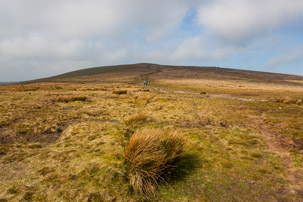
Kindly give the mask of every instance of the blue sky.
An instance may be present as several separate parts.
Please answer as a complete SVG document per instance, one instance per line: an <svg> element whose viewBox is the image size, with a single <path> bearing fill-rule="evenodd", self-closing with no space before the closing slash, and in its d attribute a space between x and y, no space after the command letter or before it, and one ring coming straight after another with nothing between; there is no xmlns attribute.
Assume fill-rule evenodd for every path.
<svg viewBox="0 0 303 202"><path fill-rule="evenodd" d="M168 0L164 1L160 0L147 1L141 0L51 0L0 0L0 81L15 81L26 80L50 76L87 67L132 63L146 62L162 64L208 66L214 66L303 75L303 0Z"/></svg>

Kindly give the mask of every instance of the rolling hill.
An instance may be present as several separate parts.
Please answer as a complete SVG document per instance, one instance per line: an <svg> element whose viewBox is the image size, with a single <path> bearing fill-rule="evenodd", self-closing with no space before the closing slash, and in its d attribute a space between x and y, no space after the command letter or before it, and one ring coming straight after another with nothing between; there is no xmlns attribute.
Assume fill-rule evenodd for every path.
<svg viewBox="0 0 303 202"><path fill-rule="evenodd" d="M233 69L216 67L207 67L185 66L174 66L143 63L137 64L120 65L112 66L94 67L70 72L51 77L45 78L24 82L25 83L48 82L73 82L77 81L94 82L98 82L118 80L123 76L122 81L135 79L148 76L152 79L164 78L177 79L199 79L224 80L245 81L249 82L270 83L293 85L303 85L303 77L301 76L254 71Z"/></svg>

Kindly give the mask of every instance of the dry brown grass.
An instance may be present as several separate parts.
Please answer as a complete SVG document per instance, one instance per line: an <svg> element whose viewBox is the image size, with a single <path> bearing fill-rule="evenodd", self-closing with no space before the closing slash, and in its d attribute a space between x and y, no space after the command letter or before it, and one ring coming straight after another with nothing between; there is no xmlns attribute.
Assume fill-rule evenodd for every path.
<svg viewBox="0 0 303 202"><path fill-rule="evenodd" d="M0 90L2 91L6 91L15 92L15 91L20 92L40 91L49 90L61 90L64 85L65 84L59 83L48 84L46 83L40 83L38 84L29 84L23 85L19 84L11 85L6 85L0 86Z"/></svg>
<svg viewBox="0 0 303 202"><path fill-rule="evenodd" d="M115 90L114 89L113 94L121 95L122 94L127 94L127 90Z"/></svg>
<svg viewBox="0 0 303 202"><path fill-rule="evenodd" d="M126 148L124 157L129 179L132 186L135 192L147 196L154 195L154 194L159 182L164 180L165 175L167 171L173 167L173 162L180 154L183 150L183 148L185 141L182 135L177 131L166 134L160 130L156 129L145 129L139 131L132 136Z"/></svg>
<svg viewBox="0 0 303 202"><path fill-rule="evenodd" d="M299 201L301 187L302 178L299 174L303 167L302 136L302 105L274 102L274 98L288 98L302 99L303 88L298 85L292 86L261 83L235 82L231 78L230 82L202 80L190 83L173 81L176 74L172 71L156 73L148 76L147 80L152 81L148 92L142 90L141 78L132 81L140 85L124 84L125 80L103 75L104 81L98 76L81 78L79 83L48 83L28 85L0 86L0 201L19 201L24 200L43 201L151 201ZM154 162L159 159L155 157L150 159L151 163L143 157L148 155L147 150L134 159L135 163L142 159L141 164L126 166L124 158L125 146L133 135L137 126L141 128L149 127L162 128L180 128L181 132L186 138L185 152L175 160L170 160L167 164L163 152L158 152L162 162ZM129 192L130 182L124 179L126 172L139 192L146 193L141 186L150 187L155 195L149 199ZM131 115L135 115L139 112L147 112L148 117L153 117L152 121L139 121L132 126L126 125L125 120ZM59 96L88 96L89 102L73 102L68 104L55 102ZM157 169L161 174L152 175L154 181L146 174L156 165L167 167ZM243 96L252 100L261 98L268 101L249 101L233 99ZM127 90L127 94L121 96L112 94L114 90ZM169 85L157 80L159 75L164 79L173 79ZM96 83L85 83L85 79L92 79ZM228 96L212 96L217 94L228 94ZM207 92L206 96L201 96L199 92ZM214 78L210 75L204 78ZM169 182L161 183L164 179Z"/></svg>
<svg viewBox="0 0 303 202"><path fill-rule="evenodd" d="M127 125L142 124L150 119L147 113L143 112L140 113L132 115L125 120L125 122Z"/></svg>
<svg viewBox="0 0 303 202"><path fill-rule="evenodd" d="M136 96L134 102L136 105L145 105L149 103L153 98L152 96L148 95L139 95L141 96Z"/></svg>
<svg viewBox="0 0 303 202"><path fill-rule="evenodd" d="M268 93L273 94L273 93L278 94L282 93L289 94L293 94L302 93L302 86L295 86L279 84L269 84L245 81L225 80L220 81L216 80L206 79L160 79L157 84L161 84L162 86L167 88L172 87L178 87L175 89L183 89L195 91L204 91L208 93L220 93L241 94L245 93L258 94L263 94L268 95Z"/></svg>
<svg viewBox="0 0 303 202"><path fill-rule="evenodd" d="M287 104L298 104L298 105L302 104L302 100L300 99L287 97L285 98L280 98L272 99L276 102L281 102Z"/></svg>
<svg viewBox="0 0 303 202"><path fill-rule="evenodd" d="M56 101L58 102L62 102L66 103L76 101L86 101L87 99L87 97L85 96L61 96L57 98Z"/></svg>

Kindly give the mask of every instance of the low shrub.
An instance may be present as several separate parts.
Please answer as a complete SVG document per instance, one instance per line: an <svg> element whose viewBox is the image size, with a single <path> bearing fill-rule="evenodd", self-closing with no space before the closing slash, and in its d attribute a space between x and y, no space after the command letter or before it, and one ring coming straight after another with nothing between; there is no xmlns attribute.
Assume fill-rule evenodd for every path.
<svg viewBox="0 0 303 202"><path fill-rule="evenodd" d="M59 97L55 100L58 102L62 102L67 103L75 101L86 101L87 99L87 97L85 96L62 96L60 97Z"/></svg>
<svg viewBox="0 0 303 202"><path fill-rule="evenodd" d="M127 90L115 90L114 89L113 94L121 95L119 94L127 94Z"/></svg>
<svg viewBox="0 0 303 202"><path fill-rule="evenodd" d="M125 149L124 160L128 177L131 185L136 193L146 196L154 195L155 191L158 186L158 183L165 180L165 176L169 173L170 170L174 168L174 160L180 155L183 150L183 147L185 143L185 140L181 134L177 131L165 133L160 130L156 129L145 129L137 132L131 137L128 144Z"/></svg>

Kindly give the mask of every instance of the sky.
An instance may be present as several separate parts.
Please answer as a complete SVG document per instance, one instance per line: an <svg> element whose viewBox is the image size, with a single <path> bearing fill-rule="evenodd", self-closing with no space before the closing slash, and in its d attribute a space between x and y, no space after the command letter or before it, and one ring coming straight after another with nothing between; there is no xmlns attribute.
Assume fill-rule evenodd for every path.
<svg viewBox="0 0 303 202"><path fill-rule="evenodd" d="M31 0L0 0L0 82L20 81L46 77L89 67L146 62L150 63L178 65L213 66L262 71L303 75L303 0L155 0Z"/></svg>

